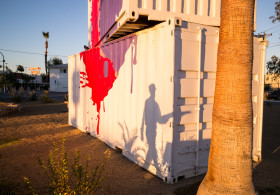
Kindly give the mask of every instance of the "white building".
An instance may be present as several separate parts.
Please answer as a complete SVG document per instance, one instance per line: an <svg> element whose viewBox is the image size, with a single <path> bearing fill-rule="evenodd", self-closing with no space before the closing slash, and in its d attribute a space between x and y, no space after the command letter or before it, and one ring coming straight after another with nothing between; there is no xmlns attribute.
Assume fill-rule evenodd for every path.
<svg viewBox="0 0 280 195"><path fill-rule="evenodd" d="M49 66L50 80L50 91L57 92L67 92L68 90L68 64L63 64L61 65L57 65Z"/></svg>

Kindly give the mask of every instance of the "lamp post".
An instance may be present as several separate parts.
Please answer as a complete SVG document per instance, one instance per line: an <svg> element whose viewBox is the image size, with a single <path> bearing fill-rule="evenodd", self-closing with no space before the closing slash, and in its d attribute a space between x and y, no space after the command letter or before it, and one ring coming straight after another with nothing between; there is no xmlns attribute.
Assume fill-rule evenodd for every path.
<svg viewBox="0 0 280 195"><path fill-rule="evenodd" d="M5 94L5 80L4 69L5 61L4 56L2 52L0 52L3 58L3 91Z"/></svg>

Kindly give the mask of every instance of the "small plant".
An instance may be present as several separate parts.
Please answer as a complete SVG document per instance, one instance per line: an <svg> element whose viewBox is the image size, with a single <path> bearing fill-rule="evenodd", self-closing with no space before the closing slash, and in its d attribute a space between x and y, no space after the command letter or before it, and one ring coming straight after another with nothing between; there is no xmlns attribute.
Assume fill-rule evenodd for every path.
<svg viewBox="0 0 280 195"><path fill-rule="evenodd" d="M99 190L102 186L102 181L106 178L102 176L105 166L107 160L111 154L109 149L105 153L105 157L101 165L97 166L93 169L89 166L90 158L88 155L85 167L81 164L79 151L77 151L75 155L74 162L71 164L69 164L69 156L67 151L65 151L64 144L65 140L66 139L62 138L58 143L54 142L51 151L50 150L47 166L44 161L38 158L38 164L39 166L47 177L49 182L49 188L50 194L91 194ZM36 194L34 189L31 184L30 180L24 176L25 183L31 194Z"/></svg>
<svg viewBox="0 0 280 195"><path fill-rule="evenodd" d="M30 100L32 101L36 101L38 98L37 93L34 91L30 91Z"/></svg>
<svg viewBox="0 0 280 195"><path fill-rule="evenodd" d="M12 100L12 101L17 102L17 103L22 101L23 100L22 95L22 93L17 92L16 89L12 88L12 90L7 92L9 93L9 94Z"/></svg>
<svg viewBox="0 0 280 195"><path fill-rule="evenodd" d="M54 102L52 100L48 95L48 91L43 91L42 100L44 103L49 103Z"/></svg>
<svg viewBox="0 0 280 195"><path fill-rule="evenodd" d="M67 93L64 98L65 101L68 101L68 93Z"/></svg>

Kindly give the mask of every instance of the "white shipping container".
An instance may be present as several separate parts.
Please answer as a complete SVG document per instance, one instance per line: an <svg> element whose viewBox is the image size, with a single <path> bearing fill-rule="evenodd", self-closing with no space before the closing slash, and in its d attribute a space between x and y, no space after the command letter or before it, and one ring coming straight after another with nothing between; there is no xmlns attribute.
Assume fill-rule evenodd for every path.
<svg viewBox="0 0 280 195"><path fill-rule="evenodd" d="M100 37L104 43L131 33L147 27L153 25L155 21L164 21L168 18L178 18L185 21L206 25L218 27L220 24L221 0L88 0L88 27L89 46L91 43L91 38L92 26L91 17L99 17L99 25ZM99 2L98 15L92 15L92 5L97 3L95 2ZM255 22L256 20L256 12L255 14Z"/></svg>
<svg viewBox="0 0 280 195"><path fill-rule="evenodd" d="M102 140L112 147L122 149L123 155L169 183L176 182L178 177L190 177L205 173L207 169L209 151L211 138L212 116L212 111L214 96L219 28L183 21L173 18L152 28L138 32L102 45L98 48L69 57L69 124L88 132ZM261 38L254 37L253 95L254 115L254 132L253 155L255 160L260 160L261 151L263 90L265 54L267 42ZM96 100L100 94L105 94L103 99Z"/></svg>

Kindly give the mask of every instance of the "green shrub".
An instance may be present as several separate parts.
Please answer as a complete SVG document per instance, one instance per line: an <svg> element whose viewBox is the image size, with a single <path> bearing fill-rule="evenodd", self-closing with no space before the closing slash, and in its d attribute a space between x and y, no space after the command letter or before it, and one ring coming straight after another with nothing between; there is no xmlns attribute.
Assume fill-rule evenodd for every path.
<svg viewBox="0 0 280 195"><path fill-rule="evenodd" d="M65 139L61 138L60 142L54 142L51 150L50 151L47 166L44 161L38 158L38 164L48 178L48 182L49 190L50 194L91 194L99 190L102 186L102 182L105 178L102 174L104 170L107 159L111 157L110 149L105 152L105 156L103 162L98 166L93 169L89 166L90 158L88 155L85 166L81 164L79 151L77 151L75 155L74 162L71 164L69 164L69 156L67 151L65 151L64 144ZM34 189L31 184L30 180L24 176L25 183L31 194L36 194Z"/></svg>

